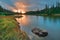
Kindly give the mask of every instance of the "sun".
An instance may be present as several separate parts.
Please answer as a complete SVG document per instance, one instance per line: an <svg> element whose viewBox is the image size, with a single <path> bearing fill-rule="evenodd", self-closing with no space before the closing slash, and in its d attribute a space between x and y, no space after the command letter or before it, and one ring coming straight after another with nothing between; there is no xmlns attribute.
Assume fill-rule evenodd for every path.
<svg viewBox="0 0 60 40"><path fill-rule="evenodd" d="M12 11L16 13L17 11L18 10L14 10Z"/></svg>
<svg viewBox="0 0 60 40"><path fill-rule="evenodd" d="M27 12L23 11L22 11L23 14Z"/></svg>
<svg viewBox="0 0 60 40"><path fill-rule="evenodd" d="M19 10L16 11L19 13L21 13L21 11Z"/></svg>
<svg viewBox="0 0 60 40"><path fill-rule="evenodd" d="M23 10L18 9L20 10L13 10L13 12L18 13L22 13L23 14L27 12Z"/></svg>
<svg viewBox="0 0 60 40"><path fill-rule="evenodd" d="M26 11L20 10L16 11L19 13L24 13L22 14L26 13Z"/></svg>

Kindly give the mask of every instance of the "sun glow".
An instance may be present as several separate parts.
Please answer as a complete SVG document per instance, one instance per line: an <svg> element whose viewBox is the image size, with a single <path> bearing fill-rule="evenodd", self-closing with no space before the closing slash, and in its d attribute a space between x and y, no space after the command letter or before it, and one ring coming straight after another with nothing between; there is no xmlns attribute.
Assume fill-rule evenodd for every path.
<svg viewBox="0 0 60 40"><path fill-rule="evenodd" d="M13 10L13 12L17 12L17 10Z"/></svg>
<svg viewBox="0 0 60 40"><path fill-rule="evenodd" d="M22 11L22 13L27 13L24 11Z"/></svg>
<svg viewBox="0 0 60 40"><path fill-rule="evenodd" d="M21 10L17 10L18 13L26 13L26 11Z"/></svg>
<svg viewBox="0 0 60 40"><path fill-rule="evenodd" d="M18 13L26 13L26 11L20 10L13 10L13 12Z"/></svg>
<svg viewBox="0 0 60 40"><path fill-rule="evenodd" d="M16 11L19 13L21 13L21 11L19 10Z"/></svg>
<svg viewBox="0 0 60 40"><path fill-rule="evenodd" d="M28 4L21 2L15 2L15 6L17 10L18 13L26 13Z"/></svg>
<svg viewBox="0 0 60 40"><path fill-rule="evenodd" d="M15 9L12 11L17 13L22 13L23 14L27 12L27 7L30 6L27 4L22 2L16 2L14 3ZM15 10L16 9L16 10Z"/></svg>

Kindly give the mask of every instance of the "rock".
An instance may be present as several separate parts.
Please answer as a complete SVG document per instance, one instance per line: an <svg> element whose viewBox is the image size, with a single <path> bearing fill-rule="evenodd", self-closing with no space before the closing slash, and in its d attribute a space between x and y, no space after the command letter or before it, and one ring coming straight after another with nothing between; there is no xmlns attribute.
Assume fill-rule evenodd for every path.
<svg viewBox="0 0 60 40"><path fill-rule="evenodd" d="M48 33L46 30L38 29L40 28L36 28L32 29L32 32L40 37L45 37L49 34Z"/></svg>
<svg viewBox="0 0 60 40"><path fill-rule="evenodd" d="M14 17L16 18L20 18L24 16L18 16L20 15L16 16Z"/></svg>

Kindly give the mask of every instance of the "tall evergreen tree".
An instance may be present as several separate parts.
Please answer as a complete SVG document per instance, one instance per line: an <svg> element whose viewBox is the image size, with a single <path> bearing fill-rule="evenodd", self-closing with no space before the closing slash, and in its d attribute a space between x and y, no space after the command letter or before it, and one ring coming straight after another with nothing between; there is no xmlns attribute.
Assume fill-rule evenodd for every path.
<svg viewBox="0 0 60 40"><path fill-rule="evenodd" d="M46 3L45 8L46 10L50 8L49 7Z"/></svg>
<svg viewBox="0 0 60 40"><path fill-rule="evenodd" d="M54 5L54 3L51 7L51 9L55 8Z"/></svg>
<svg viewBox="0 0 60 40"><path fill-rule="evenodd" d="M49 13L49 7L46 3L45 8L45 13Z"/></svg>
<svg viewBox="0 0 60 40"><path fill-rule="evenodd" d="M0 12L4 11L3 10L3 9L0 5Z"/></svg>
<svg viewBox="0 0 60 40"><path fill-rule="evenodd" d="M60 7L60 2L57 2L56 5L57 9L58 8Z"/></svg>

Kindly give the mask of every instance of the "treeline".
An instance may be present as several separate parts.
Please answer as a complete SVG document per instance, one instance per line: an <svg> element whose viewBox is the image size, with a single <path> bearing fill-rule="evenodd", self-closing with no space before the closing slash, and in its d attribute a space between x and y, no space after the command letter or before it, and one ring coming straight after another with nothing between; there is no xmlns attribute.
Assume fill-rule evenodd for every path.
<svg viewBox="0 0 60 40"><path fill-rule="evenodd" d="M5 9L0 6L0 15L13 15L15 13L11 11Z"/></svg>
<svg viewBox="0 0 60 40"><path fill-rule="evenodd" d="M46 7L42 10L32 11L30 11L25 14L34 15L51 15L60 14L60 3L58 2L55 7L53 4L49 9L49 6L47 5L44 6Z"/></svg>

